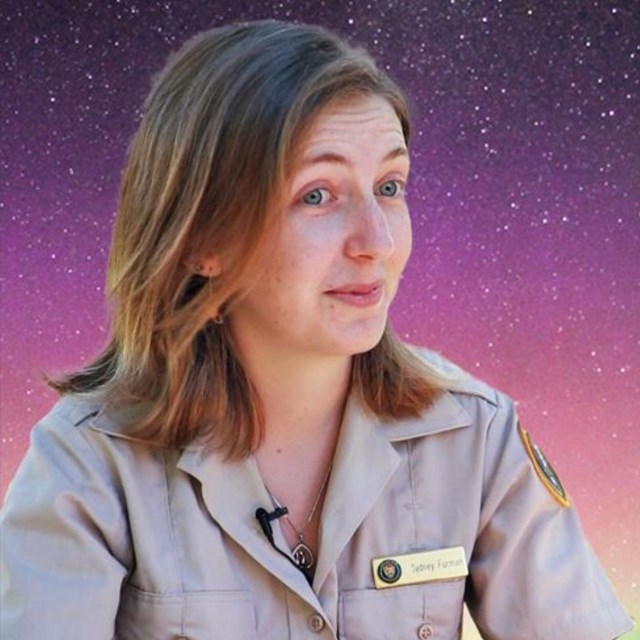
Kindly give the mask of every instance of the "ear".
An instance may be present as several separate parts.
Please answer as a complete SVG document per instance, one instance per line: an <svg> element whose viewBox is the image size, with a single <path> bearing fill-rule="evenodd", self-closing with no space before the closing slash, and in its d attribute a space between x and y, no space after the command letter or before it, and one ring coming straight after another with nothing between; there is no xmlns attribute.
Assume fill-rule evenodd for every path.
<svg viewBox="0 0 640 640"><path fill-rule="evenodd" d="M187 265L191 271L203 277L210 278L215 277L221 274L223 269L220 257L214 255L209 254L195 258L188 261Z"/></svg>

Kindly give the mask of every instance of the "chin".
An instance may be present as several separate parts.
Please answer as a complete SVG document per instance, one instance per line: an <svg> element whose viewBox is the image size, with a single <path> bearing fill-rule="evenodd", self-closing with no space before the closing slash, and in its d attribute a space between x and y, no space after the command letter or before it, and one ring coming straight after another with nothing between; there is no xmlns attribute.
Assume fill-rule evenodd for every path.
<svg viewBox="0 0 640 640"><path fill-rule="evenodd" d="M374 348L379 343L382 338L386 324L381 326L374 331L369 331L349 341L350 344L346 345L345 344L348 355L355 355L367 352Z"/></svg>

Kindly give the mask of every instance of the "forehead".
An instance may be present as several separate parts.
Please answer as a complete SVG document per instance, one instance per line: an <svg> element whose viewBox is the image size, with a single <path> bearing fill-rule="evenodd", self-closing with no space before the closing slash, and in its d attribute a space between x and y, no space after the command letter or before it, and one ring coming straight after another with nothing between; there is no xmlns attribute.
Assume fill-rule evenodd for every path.
<svg viewBox="0 0 640 640"><path fill-rule="evenodd" d="M302 139L300 149L303 161L306 156L333 147L344 147L365 143L368 148L377 144L387 145L406 146L401 122L393 107L386 98L376 95L354 97L329 104L315 116Z"/></svg>

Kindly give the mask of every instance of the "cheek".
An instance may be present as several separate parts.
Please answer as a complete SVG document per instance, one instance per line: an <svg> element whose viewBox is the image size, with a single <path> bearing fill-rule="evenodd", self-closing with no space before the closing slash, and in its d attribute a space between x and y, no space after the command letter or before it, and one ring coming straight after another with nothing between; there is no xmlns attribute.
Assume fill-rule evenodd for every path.
<svg viewBox="0 0 640 640"><path fill-rule="evenodd" d="M412 248L412 229L411 220L408 211L394 219L394 223L391 230L394 240L395 247L394 260L398 265L399 269L402 270L408 259Z"/></svg>
<svg viewBox="0 0 640 640"><path fill-rule="evenodd" d="M336 216L325 216L316 218L306 218L300 217L283 236L278 251L280 257L279 262L284 270L292 274L298 273L302 280L314 275L318 276L334 257L336 252L342 246L344 234L344 222Z"/></svg>
<svg viewBox="0 0 640 640"><path fill-rule="evenodd" d="M308 245L304 245L304 250L293 238L288 246L282 245L273 251L264 268L255 279L262 293L263 301L270 300L274 303L291 305L295 297L312 282L313 276L318 274L318 265L313 261L318 252Z"/></svg>

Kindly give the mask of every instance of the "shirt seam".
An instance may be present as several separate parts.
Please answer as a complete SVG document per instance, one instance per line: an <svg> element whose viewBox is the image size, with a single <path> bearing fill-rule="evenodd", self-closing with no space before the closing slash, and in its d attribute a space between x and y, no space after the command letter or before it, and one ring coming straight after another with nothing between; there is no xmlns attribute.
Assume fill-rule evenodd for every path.
<svg viewBox="0 0 640 640"><path fill-rule="evenodd" d="M489 436L500 412L501 408L500 404L496 405L492 417L488 420L484 438L483 466L482 473L482 487L478 518L478 528L476 529L475 540L476 542L481 535L484 529L490 521L489 517L481 527L482 519L482 514L488 493L487 488L488 479L487 474L489 466L487 462Z"/></svg>
<svg viewBox="0 0 640 640"><path fill-rule="evenodd" d="M168 474L167 452L162 452L165 502L166 513L170 536L173 548L178 576L180 581L182 609L181 616L181 634L185 636L186 630L186 610L187 604L185 582L182 567L182 559L180 553L180 548L177 542L177 535L175 530L173 514L170 484Z"/></svg>

